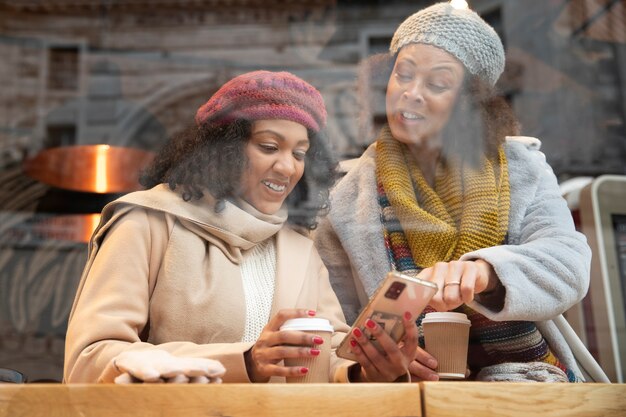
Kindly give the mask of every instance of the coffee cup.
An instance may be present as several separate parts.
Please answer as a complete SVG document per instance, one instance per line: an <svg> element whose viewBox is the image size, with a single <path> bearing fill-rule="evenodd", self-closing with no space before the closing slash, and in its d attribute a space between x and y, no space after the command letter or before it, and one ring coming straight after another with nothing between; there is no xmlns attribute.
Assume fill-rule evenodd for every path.
<svg viewBox="0 0 626 417"><path fill-rule="evenodd" d="M425 350L437 359L438 365L435 370L441 379L464 379L467 367L467 363L470 321L465 314L453 312L434 312L432 313L427 313L422 321L425 345Z"/></svg>
<svg viewBox="0 0 626 417"><path fill-rule="evenodd" d="M287 378L287 382L292 383L324 383L329 382L329 376L331 345L331 338L333 331L333 327L327 319L319 318L297 318L285 321L280 328L281 331L300 331L321 337L323 340L323 344L312 346L316 349L320 349L320 354L316 356L312 356L295 358L286 358L284 362L286 366L291 366L304 367L308 368L308 373L301 377L291 377Z"/></svg>

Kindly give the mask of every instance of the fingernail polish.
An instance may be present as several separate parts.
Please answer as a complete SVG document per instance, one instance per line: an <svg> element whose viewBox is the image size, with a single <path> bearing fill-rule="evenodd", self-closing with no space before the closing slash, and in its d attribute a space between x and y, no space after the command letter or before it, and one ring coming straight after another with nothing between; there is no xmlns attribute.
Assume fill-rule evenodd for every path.
<svg viewBox="0 0 626 417"><path fill-rule="evenodd" d="M319 345L324 343L324 341L322 337L318 336L314 336L313 338L313 342L315 345Z"/></svg>
<svg viewBox="0 0 626 417"><path fill-rule="evenodd" d="M352 339L350 341L350 345L353 347L355 347L357 344L356 340Z"/></svg>
<svg viewBox="0 0 626 417"><path fill-rule="evenodd" d="M310 349L310 354L313 356L318 356L321 352L321 350L317 349Z"/></svg>
<svg viewBox="0 0 626 417"><path fill-rule="evenodd" d="M307 369L309 368L303 367L301 368L300 369L300 373L303 374L307 374L309 370Z"/></svg>
<svg viewBox="0 0 626 417"><path fill-rule="evenodd" d="M310 316L314 316L316 315L316 311L314 310L310 310L306 313Z"/></svg>
<svg viewBox="0 0 626 417"><path fill-rule="evenodd" d="M365 323L368 328L372 329L376 327L376 323L373 320L369 319Z"/></svg>
<svg viewBox="0 0 626 417"><path fill-rule="evenodd" d="M355 328L353 331L353 333L356 337L360 337L362 336L362 332L359 328Z"/></svg>
<svg viewBox="0 0 626 417"><path fill-rule="evenodd" d="M412 316L410 312L409 313L408 311L404 313L404 316L406 320L410 320Z"/></svg>

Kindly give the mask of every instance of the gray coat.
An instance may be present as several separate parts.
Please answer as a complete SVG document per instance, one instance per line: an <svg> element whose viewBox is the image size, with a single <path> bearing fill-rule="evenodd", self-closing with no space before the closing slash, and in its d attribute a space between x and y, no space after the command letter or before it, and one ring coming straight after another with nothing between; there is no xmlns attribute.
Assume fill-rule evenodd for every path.
<svg viewBox="0 0 626 417"><path fill-rule="evenodd" d="M494 321L522 320L534 322L560 360L582 378L571 350L552 319L564 312L583 298L589 286L591 252L584 235L576 231L569 209L561 196L556 178L539 149L539 139L525 137L508 137L505 147L508 162L511 198L507 244L482 249L462 255L461 259L483 259L492 265L507 293L502 310L495 311L475 300L467 305ZM375 161L376 147L373 143L334 189L331 196L331 212L320 223L314 237L318 250L329 271L331 281L350 324L391 267L384 244L375 180Z"/></svg>

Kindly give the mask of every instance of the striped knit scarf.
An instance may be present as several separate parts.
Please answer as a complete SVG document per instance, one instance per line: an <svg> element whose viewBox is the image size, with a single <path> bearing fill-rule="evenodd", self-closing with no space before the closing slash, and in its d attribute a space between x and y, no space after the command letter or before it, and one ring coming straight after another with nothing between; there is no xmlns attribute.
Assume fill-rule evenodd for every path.
<svg viewBox="0 0 626 417"><path fill-rule="evenodd" d="M389 129L385 126L377 143L376 169L378 178L399 220L407 239L412 256L418 266L429 267L437 262L458 259L462 254L481 248L501 244L508 228L509 194L508 170L503 149L499 149L499 166L496 171L490 160L484 158L480 169L464 168L459 161L450 160L437 167L435 191L429 186L406 146L391 137Z"/></svg>
<svg viewBox="0 0 626 417"><path fill-rule="evenodd" d="M510 198L507 161L504 150L500 147L496 164L484 157L480 169L464 168L459 161L451 160L440 163L436 171L434 190L430 187L407 148L392 137L386 125L381 132L377 141L376 170L381 217L386 247L393 268L406 273L413 274L440 261L456 260L465 253L482 248L502 244L507 233ZM576 380L574 373L564 367L552 353L543 337L533 322L494 322L464 304L456 310L467 314L471 322L468 362L473 375L486 366L508 362L545 362L557 366L566 372L571 382ZM424 348L421 323L425 314L434 310L428 307L417 320L420 334L420 345Z"/></svg>

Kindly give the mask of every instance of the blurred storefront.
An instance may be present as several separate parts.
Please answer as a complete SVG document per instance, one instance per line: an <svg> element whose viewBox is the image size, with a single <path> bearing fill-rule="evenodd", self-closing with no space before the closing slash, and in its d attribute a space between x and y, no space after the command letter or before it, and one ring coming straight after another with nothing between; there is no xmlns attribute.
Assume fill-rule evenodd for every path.
<svg viewBox="0 0 626 417"><path fill-rule="evenodd" d="M323 93L329 114L328 131L340 160L355 157L371 142L384 114L384 98L380 86L357 85L359 66L367 56L385 51L397 25L408 15L434 2L386 0L157 0L0 0L0 285L0 366L18 368L32 379L61 379L65 328L74 293L86 256L88 238L102 206L121 194L140 188L135 178L165 139L192 124L194 112L221 84L236 75L253 69L288 70L312 83ZM507 66L498 86L514 108L525 135L540 137L547 158L561 181L579 176L626 175L626 2L618 0L475 0L468 3L500 32L507 54Z"/></svg>

